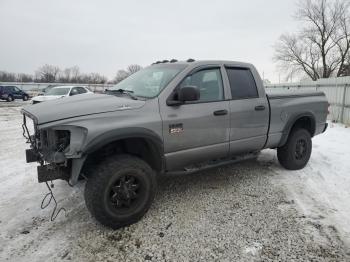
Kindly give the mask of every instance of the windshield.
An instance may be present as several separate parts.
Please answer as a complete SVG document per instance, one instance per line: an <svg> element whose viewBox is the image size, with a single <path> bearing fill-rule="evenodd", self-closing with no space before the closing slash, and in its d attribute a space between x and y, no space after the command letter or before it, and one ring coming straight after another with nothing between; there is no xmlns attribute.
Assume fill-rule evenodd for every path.
<svg viewBox="0 0 350 262"><path fill-rule="evenodd" d="M53 88L51 89L44 94L47 95L58 95L56 96L63 95L67 95L70 89L71 88Z"/></svg>
<svg viewBox="0 0 350 262"><path fill-rule="evenodd" d="M148 67L137 72L133 74L119 83L109 89L112 90L116 90L120 89L128 91L131 91L134 96L138 96L147 98L151 98L157 96L172 79L181 71L187 66L185 65L174 64L170 65L168 64L166 65L156 65Z"/></svg>

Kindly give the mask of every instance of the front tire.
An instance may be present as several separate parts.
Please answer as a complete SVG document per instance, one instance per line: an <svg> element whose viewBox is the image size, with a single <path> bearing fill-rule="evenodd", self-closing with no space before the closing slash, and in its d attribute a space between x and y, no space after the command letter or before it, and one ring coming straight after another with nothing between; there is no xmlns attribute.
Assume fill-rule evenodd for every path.
<svg viewBox="0 0 350 262"><path fill-rule="evenodd" d="M91 171L85 188L85 199L86 205L91 214L103 225L116 229L132 224L140 220L148 210L155 196L157 184L155 173L147 163L136 157L128 155L118 155L110 157L101 163Z"/></svg>
<svg viewBox="0 0 350 262"><path fill-rule="evenodd" d="M24 95L22 99L24 100L22 101L26 101L30 98L26 95Z"/></svg>
<svg viewBox="0 0 350 262"><path fill-rule="evenodd" d="M298 129L292 130L285 145L277 149L277 156L280 163L283 167L289 170L298 170L304 168L308 162L310 158L312 150L312 142L310 133L304 129L300 128Z"/></svg>

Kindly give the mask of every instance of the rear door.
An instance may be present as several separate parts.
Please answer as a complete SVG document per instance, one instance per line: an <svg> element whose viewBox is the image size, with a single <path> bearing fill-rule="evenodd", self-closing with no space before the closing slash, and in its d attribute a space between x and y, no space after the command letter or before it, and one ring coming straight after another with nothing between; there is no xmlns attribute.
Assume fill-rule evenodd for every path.
<svg viewBox="0 0 350 262"><path fill-rule="evenodd" d="M188 102L179 106L170 106L166 105L166 101L160 101L160 112L163 122L163 128L164 148L168 170L176 170L190 164L228 156L229 143L229 101L225 101L224 91L224 87L222 79L222 72L219 66L216 67L204 68L196 71L185 77L177 88L189 85L198 87L200 91L200 101Z"/></svg>
<svg viewBox="0 0 350 262"><path fill-rule="evenodd" d="M245 153L255 151L262 149L266 141L269 121L269 108L267 99L264 94L259 94L258 88L252 72L249 68L235 67L226 67L226 72L231 92L232 99L229 104L230 116L230 154L235 155L233 154Z"/></svg>

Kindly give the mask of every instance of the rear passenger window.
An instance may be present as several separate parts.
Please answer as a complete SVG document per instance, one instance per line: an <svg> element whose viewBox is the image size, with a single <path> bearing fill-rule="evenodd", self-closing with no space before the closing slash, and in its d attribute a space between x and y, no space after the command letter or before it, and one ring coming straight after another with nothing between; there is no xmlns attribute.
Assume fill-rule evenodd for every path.
<svg viewBox="0 0 350 262"><path fill-rule="evenodd" d="M227 73L229 80L232 95L232 99L240 99L257 98L258 94L256 84L253 76L250 70L245 68L226 68Z"/></svg>

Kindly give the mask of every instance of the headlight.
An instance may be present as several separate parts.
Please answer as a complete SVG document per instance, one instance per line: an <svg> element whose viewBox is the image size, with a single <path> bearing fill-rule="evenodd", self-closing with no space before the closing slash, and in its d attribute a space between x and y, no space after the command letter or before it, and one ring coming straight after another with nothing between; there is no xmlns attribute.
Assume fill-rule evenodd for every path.
<svg viewBox="0 0 350 262"><path fill-rule="evenodd" d="M66 150L70 144L70 131L68 130L55 130L55 141L54 150L58 152L62 152L66 151Z"/></svg>

